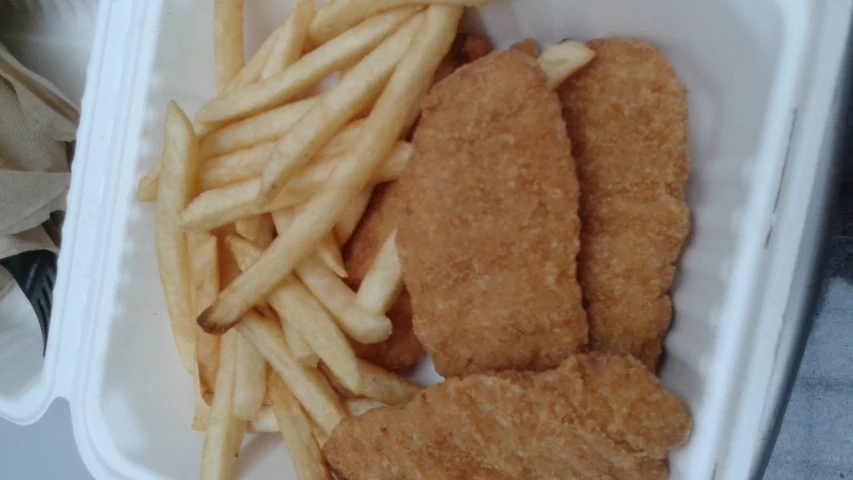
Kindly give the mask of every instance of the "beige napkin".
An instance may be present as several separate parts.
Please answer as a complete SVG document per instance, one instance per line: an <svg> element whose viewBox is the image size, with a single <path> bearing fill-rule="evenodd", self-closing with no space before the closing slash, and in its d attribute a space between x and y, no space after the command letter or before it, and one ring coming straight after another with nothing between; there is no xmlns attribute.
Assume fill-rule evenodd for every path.
<svg viewBox="0 0 853 480"><path fill-rule="evenodd" d="M51 226L46 230L44 224L50 220L51 213L64 210L70 179L66 142L74 141L80 113L48 82L23 66L0 43L0 259L26 251L42 249L58 252L58 238L49 234Z"/></svg>

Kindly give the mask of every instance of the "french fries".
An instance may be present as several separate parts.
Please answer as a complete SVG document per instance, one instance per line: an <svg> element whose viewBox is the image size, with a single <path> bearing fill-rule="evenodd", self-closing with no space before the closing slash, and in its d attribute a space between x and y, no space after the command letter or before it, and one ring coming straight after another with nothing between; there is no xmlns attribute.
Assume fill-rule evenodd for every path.
<svg viewBox="0 0 853 480"><path fill-rule="evenodd" d="M356 302L370 312L379 313L387 312L404 287L401 269L396 247L396 229L385 241L360 285L356 297Z"/></svg>
<svg viewBox="0 0 853 480"><path fill-rule="evenodd" d="M237 75L244 65L243 38L243 0L214 0L214 55L218 85L221 90L225 89L228 85Z"/></svg>
<svg viewBox="0 0 853 480"><path fill-rule="evenodd" d="M260 199L268 200L286 185L297 169L303 165L324 145L332 138L334 134L371 102L378 95L422 23L423 17L419 14L410 19L396 32L384 40L381 44L341 78L340 82L322 96L321 102L299 120L292 130L279 141L262 174L262 189Z"/></svg>
<svg viewBox="0 0 853 480"><path fill-rule="evenodd" d="M571 41L565 41L546 48L538 58L537 61L548 77L548 83L550 88L556 88L567 78L579 70L595 57L595 52L582 43Z"/></svg>
<svg viewBox="0 0 853 480"><path fill-rule="evenodd" d="M266 79L281 72L297 60L301 55L304 48L309 26L314 16L315 0L301 0L293 10L284 25L265 65L261 73L261 79Z"/></svg>
<svg viewBox="0 0 853 480"><path fill-rule="evenodd" d="M233 326L240 316L266 295L293 270L301 259L311 252L315 242L331 231L348 202L366 187L374 170L393 147L401 132L408 113L420 97L441 59L451 46L462 11L462 7L430 6L421 28L393 74L364 125L363 135L335 170L326 187L309 201L287 230L281 233L258 261L223 291L216 303L198 317L198 322L208 333L221 333Z"/></svg>
<svg viewBox="0 0 853 480"><path fill-rule="evenodd" d="M173 334L181 361L187 372L192 372L196 369L195 346L196 331L193 322L190 262L186 236L180 228L178 220L180 214L195 193L195 186L199 164L198 145L190 121L175 102L170 102L167 108L162 170L164 181L159 182L158 199L156 211L155 244L161 282L172 325Z"/></svg>
<svg viewBox="0 0 853 480"><path fill-rule="evenodd" d="M238 455L247 427L247 422L236 417L233 412L236 374L237 352L237 332L231 332L223 338L221 349L220 367L217 378L217 386L207 423L207 428L202 453L200 478L204 480L213 479L228 479L232 477L235 469Z"/></svg>
<svg viewBox="0 0 853 480"><path fill-rule="evenodd" d="M476 6L488 4L492 0L338 0L326 4L318 11L310 26L310 40L313 45L320 45L336 37L354 25L382 11L403 5L420 4L442 4L464 6Z"/></svg>
<svg viewBox="0 0 853 480"><path fill-rule="evenodd" d="M329 314L305 286L292 276L288 276L267 298L270 306L300 334L334 374L338 378L350 389L357 390L361 389L361 378L356 357L347 340ZM241 266L248 268L260 258L263 252L250 243L237 238L231 238L228 244Z"/></svg>
<svg viewBox="0 0 853 480"><path fill-rule="evenodd" d="M397 375L387 371L368 362L360 360L359 365L360 371L362 375L362 389L353 393L357 393L364 397L381 402L387 405L403 405L407 403L422 390L421 386L413 383Z"/></svg>
<svg viewBox="0 0 853 480"><path fill-rule="evenodd" d="M269 395L273 404L273 411L278 422L280 431L291 457L296 472L300 480L326 480L331 478L326 462L319 445L315 439L311 422L302 406L293 394L279 377L272 375L270 381Z"/></svg>
<svg viewBox="0 0 853 480"><path fill-rule="evenodd" d="M284 381L315 421L325 432L330 433L347 415L346 411L325 377L315 368L304 366L295 361L285 342L281 329L277 322L254 311L250 311L245 314L237 326L237 331L248 339L265 357L273 369Z"/></svg>
<svg viewBox="0 0 853 480"><path fill-rule="evenodd" d="M295 359L301 364L314 367L318 365L320 359L318 355L314 352L312 348L297 330L293 326L291 323L281 319L285 339Z"/></svg>
<svg viewBox="0 0 853 480"><path fill-rule="evenodd" d="M228 120L262 112L282 104L305 92L328 75L352 63L367 54L417 11L417 7L405 7L375 16L337 38L335 42L330 42L304 56L282 72L258 83L228 92L204 106L197 114L196 119L201 122L214 122Z"/></svg>

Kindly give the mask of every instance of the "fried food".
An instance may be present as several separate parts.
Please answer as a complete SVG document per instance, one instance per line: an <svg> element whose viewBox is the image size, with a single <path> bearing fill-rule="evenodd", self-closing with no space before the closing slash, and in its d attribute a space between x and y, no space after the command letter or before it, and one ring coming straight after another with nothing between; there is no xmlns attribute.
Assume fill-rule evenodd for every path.
<svg viewBox="0 0 853 480"><path fill-rule="evenodd" d="M662 52L643 41L624 39L602 39L587 44L597 54L589 65L565 82L559 90L581 185L580 217L583 225L579 270L590 326L590 348L594 350L634 355L650 368L655 369L661 353L661 344L671 320L672 306L668 293L675 271L674 266L690 230L689 212L683 198L689 170L688 135L688 111L685 87Z"/></svg>
<svg viewBox="0 0 853 480"><path fill-rule="evenodd" d="M402 206L406 199L406 192L398 187L396 182L389 182L376 187L363 217L354 233L343 249L343 254L349 276L347 281L356 291L387 237L396 229ZM412 309L410 294L404 289L392 307L386 314L392 322L393 330L390 338L382 342L368 345L352 342L354 350L359 357L395 373L405 373L420 362L425 355L423 347L412 330ZM434 77L436 82L444 78L461 66L485 56L492 50L490 43L483 37L473 34L458 34L450 51L445 57Z"/></svg>
<svg viewBox="0 0 853 480"><path fill-rule="evenodd" d="M447 377L508 368L540 370L555 367L569 355L583 349L587 338L587 326L576 275L576 256L579 249L580 222L577 215L579 188L558 101L536 60L520 52L494 52L459 70L434 87L424 103L422 121L414 136L415 156L399 181L399 187L406 192L405 213L399 221L397 243L405 282L411 294L414 308L414 331L434 360L437 372Z"/></svg>
<svg viewBox="0 0 853 480"><path fill-rule="evenodd" d="M609 478L630 479L666 479L668 474L666 454L686 442L691 428L691 417L681 402L666 391L657 378L632 357L595 353L569 357L557 369L538 374L508 371L494 375L474 375L460 379L452 379L424 391L403 407L374 409L361 416L346 419L336 429L324 447L325 456L336 473L346 480L467 479L537 479L570 478L577 480Z"/></svg>

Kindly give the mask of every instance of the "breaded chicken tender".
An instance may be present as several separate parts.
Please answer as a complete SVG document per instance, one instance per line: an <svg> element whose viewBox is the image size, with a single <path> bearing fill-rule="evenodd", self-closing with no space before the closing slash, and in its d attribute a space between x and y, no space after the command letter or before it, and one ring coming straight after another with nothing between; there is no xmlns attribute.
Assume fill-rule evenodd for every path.
<svg viewBox="0 0 853 480"><path fill-rule="evenodd" d="M415 156L397 184L407 197L398 228L397 244L405 282L412 296L415 332L433 359L439 375L456 376L492 370L513 369L542 370L555 367L568 356L583 350L587 340L587 326L576 269L580 229L578 214L579 190L571 149L556 94L548 88L547 78L533 57L516 51L495 52L458 70L434 87L424 102L421 121L413 137Z"/></svg>
<svg viewBox="0 0 853 480"><path fill-rule="evenodd" d="M596 479L666 479L668 474L666 458L669 451L683 445L691 432L691 418L681 402L666 391L657 378L633 357L595 353L569 357L557 369L537 374L510 371L497 374L479 374L460 379L452 379L423 391L406 406L381 408L341 422L325 445L324 452L332 468L344 480L571 479L575 480Z"/></svg>
<svg viewBox="0 0 853 480"><path fill-rule="evenodd" d="M626 39L604 39L590 42L588 46L596 52L596 57L583 69L564 83L559 90L581 187L580 217L583 226L579 264L579 276L586 304L590 330L590 349L634 355L652 370L656 368L662 349L662 342L671 322L672 306L668 292L675 273L674 262L678 259L690 230L690 216L683 196L689 172L687 91L662 52L643 41Z"/></svg>

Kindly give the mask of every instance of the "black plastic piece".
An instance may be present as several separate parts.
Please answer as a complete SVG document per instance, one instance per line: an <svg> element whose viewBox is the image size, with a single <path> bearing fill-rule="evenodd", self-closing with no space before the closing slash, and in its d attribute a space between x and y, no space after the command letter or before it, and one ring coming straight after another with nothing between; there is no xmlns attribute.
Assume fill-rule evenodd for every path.
<svg viewBox="0 0 853 480"><path fill-rule="evenodd" d="M39 323L43 339L43 356L45 354L51 318L53 288L56 280L57 266L57 254L44 250L38 250L23 253L0 260L0 264L11 274L32 305Z"/></svg>

